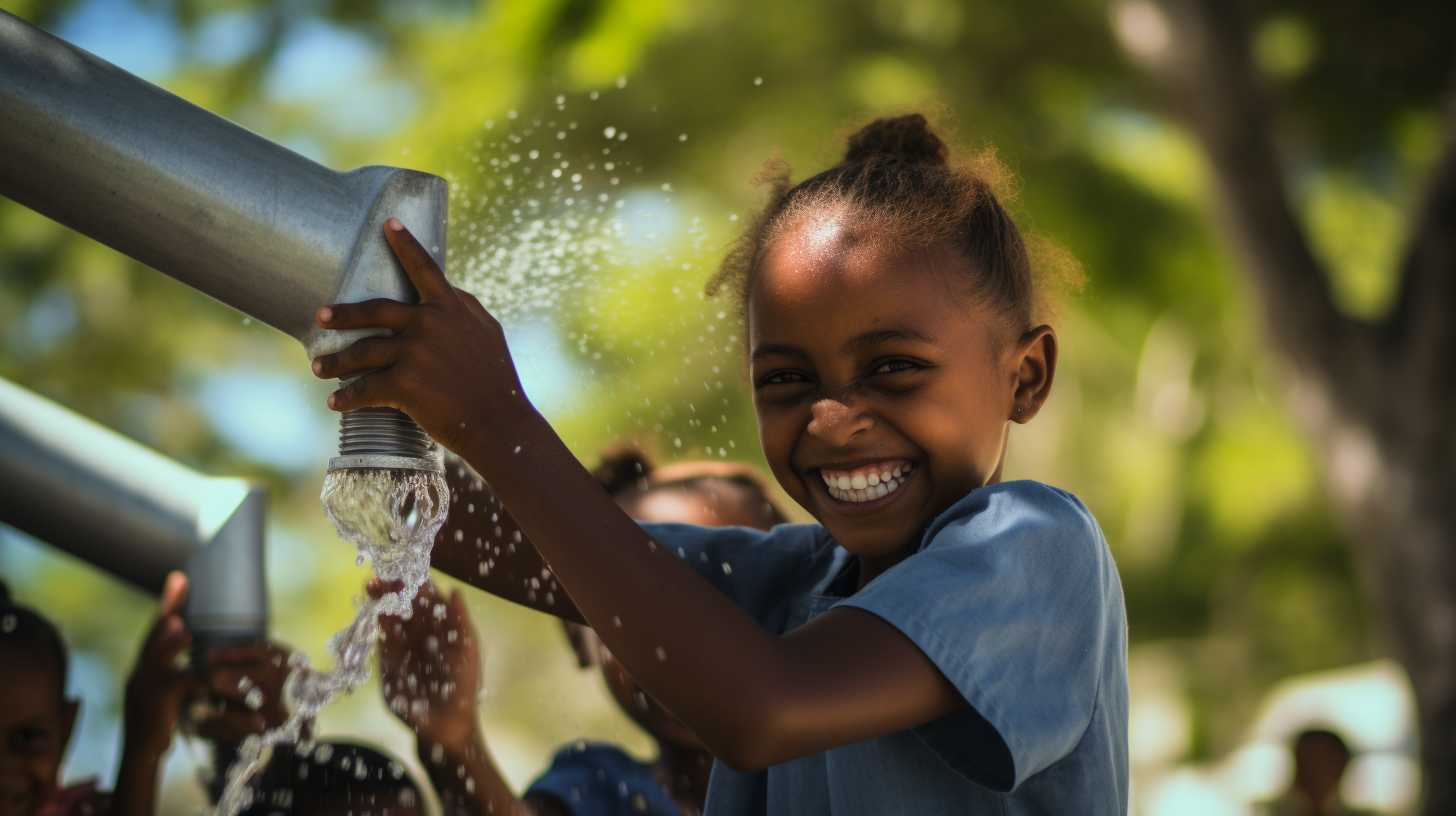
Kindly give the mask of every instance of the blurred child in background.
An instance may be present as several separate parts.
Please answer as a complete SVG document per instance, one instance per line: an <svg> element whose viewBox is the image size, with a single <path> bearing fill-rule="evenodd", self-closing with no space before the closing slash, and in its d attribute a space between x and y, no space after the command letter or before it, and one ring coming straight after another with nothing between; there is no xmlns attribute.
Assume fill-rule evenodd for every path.
<svg viewBox="0 0 1456 816"><path fill-rule="evenodd" d="M381 681L388 706L417 733L420 758L428 769L448 813L483 812L595 816L607 814L696 814L702 812L712 758L695 734L645 693L589 627L563 622L581 668L600 668L608 689L623 711L658 743L654 761L640 762L615 745L579 742L558 751L549 767L518 800L495 766L479 728L477 705L480 677L477 637L457 589L446 601L430 583L417 598L418 611L409 620L389 619L382 625ZM687 462L655 470L645 456L633 448L607 454L593 474L629 514L644 521L767 529L786 520L770 499L760 477L747 466L721 462ZM477 484L464 500L469 507L482 488ZM384 588L376 582L370 589L377 593Z"/></svg>
<svg viewBox="0 0 1456 816"><path fill-rule="evenodd" d="M426 812L421 790L401 763L391 755L377 748L349 741L326 740L314 743L306 753L293 746L280 746L274 750L266 767L251 783L255 793L251 803L239 816L422 816Z"/></svg>
<svg viewBox="0 0 1456 816"><path fill-rule="evenodd" d="M0 699L6 702L0 706L0 816L69 816L73 814L107 814L149 816L154 812L160 760L170 744L185 699L194 682L185 667L185 657L192 640L180 616L187 588L184 576L176 572L168 575L156 618L144 640L125 692L123 753L114 791L109 796L98 791L96 780L61 786L61 764L79 714L80 701L65 696L69 654L56 628L39 613L12 601L7 590L0 585Z"/></svg>

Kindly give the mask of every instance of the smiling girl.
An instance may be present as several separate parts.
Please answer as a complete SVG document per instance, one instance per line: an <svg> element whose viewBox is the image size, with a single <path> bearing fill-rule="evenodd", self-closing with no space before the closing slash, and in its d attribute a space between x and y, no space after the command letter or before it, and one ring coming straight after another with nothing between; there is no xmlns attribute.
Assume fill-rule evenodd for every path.
<svg viewBox="0 0 1456 816"><path fill-rule="evenodd" d="M706 805L708 814L1126 813L1127 806L1126 623L1118 574L1097 523L1075 496L1041 483L1000 481L1010 426L1032 420L1050 394L1057 361L1056 333L1037 319L1037 293L1023 240L983 174L949 163L945 146L919 115L874 121L852 136L843 162L794 186L783 182L713 284L740 297L763 452L778 483L819 522L760 531L636 523L607 495L525 398L499 325L472 296L455 289L397 220L386 224L386 236L420 293L418 306L378 300L323 308L318 322L329 329L384 327L394 331L314 362L320 377L345 377L372 371L329 397L336 411L384 405L405 411L490 483L496 520L454 512L436 548L436 565L502 597L591 625L639 684L693 730L716 756Z"/></svg>

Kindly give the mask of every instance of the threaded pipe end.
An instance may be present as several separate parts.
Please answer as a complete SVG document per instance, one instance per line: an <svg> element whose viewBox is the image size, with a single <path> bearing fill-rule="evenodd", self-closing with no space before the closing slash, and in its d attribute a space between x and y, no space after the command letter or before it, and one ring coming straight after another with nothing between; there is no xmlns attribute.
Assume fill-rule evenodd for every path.
<svg viewBox="0 0 1456 816"><path fill-rule="evenodd" d="M388 408L363 408L342 413L340 419L339 444L339 456L330 461L330 469L353 468L391 468L442 472L442 464L438 448L430 437L409 416L397 410Z"/></svg>

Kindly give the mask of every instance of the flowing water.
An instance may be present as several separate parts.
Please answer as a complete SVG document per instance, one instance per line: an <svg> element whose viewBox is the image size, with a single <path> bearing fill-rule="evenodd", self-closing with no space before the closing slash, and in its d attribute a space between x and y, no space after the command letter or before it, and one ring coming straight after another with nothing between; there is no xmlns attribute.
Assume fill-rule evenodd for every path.
<svg viewBox="0 0 1456 816"><path fill-rule="evenodd" d="M354 620L331 638L328 645L335 665L327 671L313 669L304 655L295 652L285 694L291 714L281 727L246 739L228 772L227 784L216 813L222 816L234 816L249 805L255 792L247 783L266 765L274 745L300 742L304 728L336 695L350 693L370 676L370 660L377 637L380 613L408 617L415 594L428 577L430 554L436 534L445 521L449 506L449 490L442 475L428 472L363 469L331 470L326 476L321 497L326 512L342 538L356 545L359 562L369 559L378 578L401 583L399 591L361 600Z"/></svg>

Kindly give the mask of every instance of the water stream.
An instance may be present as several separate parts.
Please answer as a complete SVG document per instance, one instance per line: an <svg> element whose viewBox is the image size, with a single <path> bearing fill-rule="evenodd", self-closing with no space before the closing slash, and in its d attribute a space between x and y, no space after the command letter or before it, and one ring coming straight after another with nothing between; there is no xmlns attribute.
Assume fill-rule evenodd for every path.
<svg viewBox="0 0 1456 816"><path fill-rule="evenodd" d="M342 538L356 545L359 563L369 559L378 578L402 584L400 589L375 598L363 597L353 620L329 640L328 647L335 660L330 670L315 670L301 652L291 657L292 670L284 690L291 716L278 728L246 738L236 760L227 773L227 784L216 811L221 816L235 816L250 804L256 792L248 783L265 767L275 745L300 743L306 727L334 697L351 692L369 678L371 657L377 638L380 613L408 617L415 594L428 577L431 548L449 510L449 492L443 475L429 472L363 469L331 470L326 476L321 497L326 513Z"/></svg>

